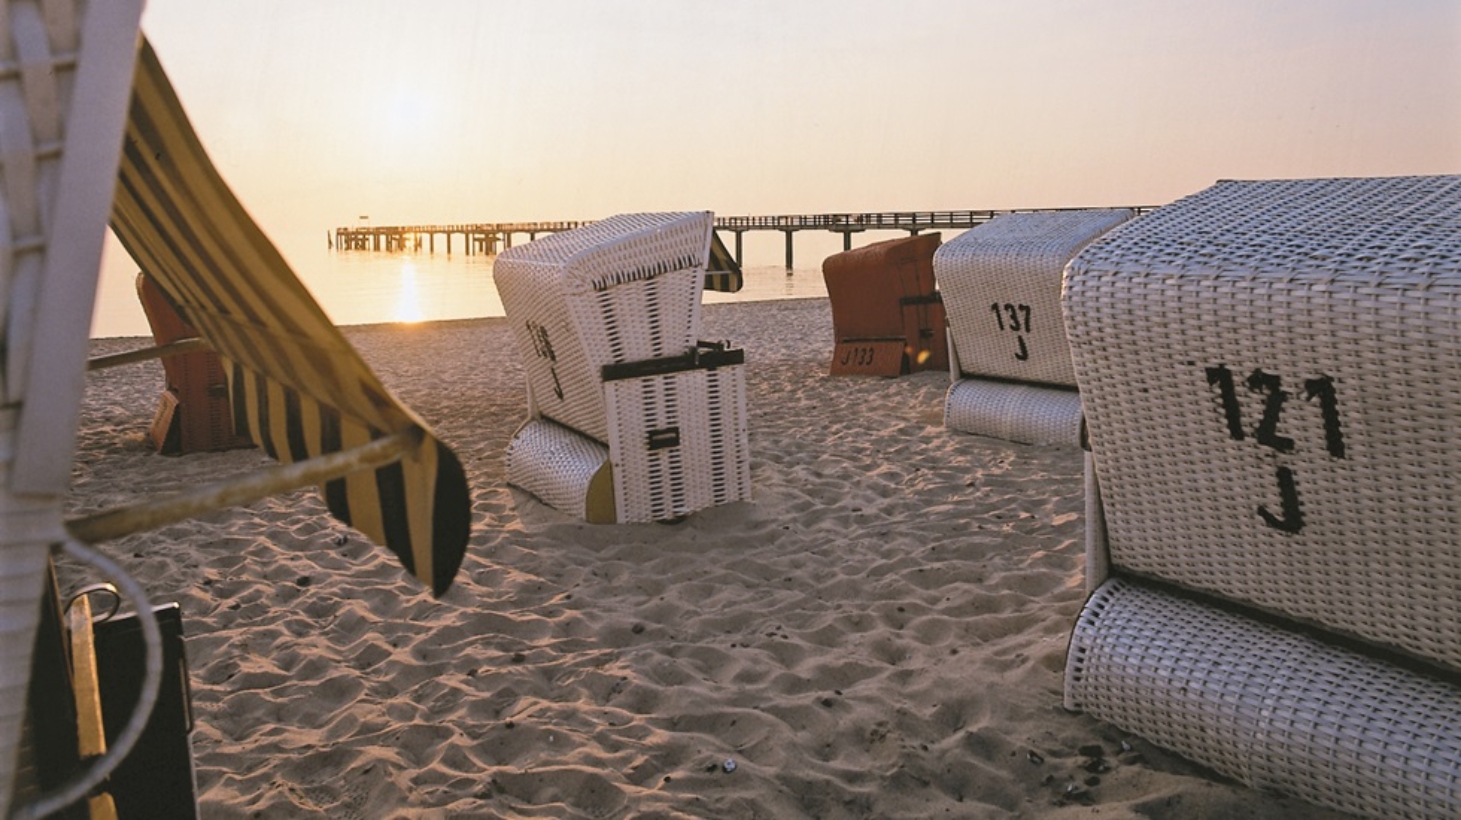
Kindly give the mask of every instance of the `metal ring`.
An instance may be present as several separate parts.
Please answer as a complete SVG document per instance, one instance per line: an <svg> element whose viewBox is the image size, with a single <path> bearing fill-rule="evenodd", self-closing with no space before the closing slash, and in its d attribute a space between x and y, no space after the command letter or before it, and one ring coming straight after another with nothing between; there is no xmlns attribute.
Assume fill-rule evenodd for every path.
<svg viewBox="0 0 1461 820"><path fill-rule="evenodd" d="M111 605L104 615L98 616L94 610L93 615L93 622L106 622L116 615L120 608L123 598L116 586L108 582L101 582L82 587L72 594L65 605L67 613L79 598L99 593L111 596Z"/></svg>

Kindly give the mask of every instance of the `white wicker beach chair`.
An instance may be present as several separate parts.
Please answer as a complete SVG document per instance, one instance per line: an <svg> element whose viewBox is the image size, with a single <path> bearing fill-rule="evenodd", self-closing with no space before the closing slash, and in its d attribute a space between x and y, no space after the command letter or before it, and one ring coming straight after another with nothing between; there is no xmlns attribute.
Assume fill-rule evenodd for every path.
<svg viewBox="0 0 1461 820"><path fill-rule="evenodd" d="M1065 702L1257 788L1276 790L1359 815L1385 817L1461 817L1461 391L1461 176L1222 183L1143 217L1083 251L1067 268L1064 300L1068 333L1089 425L1087 585L1095 590L1074 628L1066 667Z"/></svg>
<svg viewBox="0 0 1461 820"><path fill-rule="evenodd" d="M0 7L0 316L4 316L0 379L0 817L42 817L86 796L126 755L145 727L162 675L162 639L142 587L89 543L144 530L223 507L318 483L333 513L396 553L404 566L439 594L449 586L464 554L471 506L461 465L420 420L386 391L318 307L213 169L152 51L138 37L142 0L9 0ZM178 493L63 521L87 366L119 365L198 346L146 350L88 364L88 333L108 218L130 252L165 287L227 363L231 402L256 442L285 464ZM38 769L31 744L23 743L33 655L51 555L58 550L95 566L130 599L147 646L142 696L120 734L108 737L106 753L75 774ZM31 737L56 727L37 726Z"/></svg>
<svg viewBox="0 0 1461 820"><path fill-rule="evenodd" d="M1134 216L1129 208L1006 213L943 244L934 257L935 274L941 289L947 318L951 385L945 400L945 425L958 431L1033 444L1081 445L1084 419L1062 320L1060 301L1061 276L1067 262L1087 244Z"/></svg>
<svg viewBox="0 0 1461 820"><path fill-rule="evenodd" d="M659 521L749 497L749 466L742 352L698 341L701 296L714 225L711 213L623 214L504 251L494 263L494 278L524 361L531 417L508 446L508 481L555 507L594 522Z"/></svg>

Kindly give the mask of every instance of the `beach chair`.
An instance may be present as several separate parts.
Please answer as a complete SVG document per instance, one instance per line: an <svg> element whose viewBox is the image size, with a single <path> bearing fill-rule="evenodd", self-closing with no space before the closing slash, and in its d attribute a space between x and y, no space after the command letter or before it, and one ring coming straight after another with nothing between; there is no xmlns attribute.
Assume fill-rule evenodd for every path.
<svg viewBox="0 0 1461 820"><path fill-rule="evenodd" d="M948 356L951 384L945 398L945 424L948 429L1029 444L1081 446L1083 431L1082 407L1061 316L1061 276L1067 262L1087 244L1133 217L1131 209L1083 209L1003 214L960 235L940 248L933 261L948 315Z"/></svg>
<svg viewBox="0 0 1461 820"><path fill-rule="evenodd" d="M163 677L164 638L141 586L90 544L309 484L320 484L331 513L395 553L405 568L439 595L448 588L464 554L470 519L469 495L459 462L419 419L387 392L329 321L232 195L206 156L155 56L138 37L141 0L94 2L7 0L0 13L0 285L5 351L0 362L0 817L42 817L86 796L121 763L144 732ZM222 359L235 417L281 465L169 496L62 520L86 374L89 328L107 220L126 247ZM51 656L56 633L39 634L51 556L54 550L97 566L136 610L147 658L138 703L120 731L107 737L107 752L45 795L37 795L37 772L32 741L55 735L27 699L35 656ZM199 347L191 341L109 358L92 366L107 366Z"/></svg>
<svg viewBox="0 0 1461 820"><path fill-rule="evenodd" d="M254 447L247 431L236 430L221 358L212 348L162 357L164 384L148 435L158 452L170 455ZM161 347L188 340L201 340L198 331L182 317L176 306L148 275L137 273L136 289L157 346Z"/></svg>
<svg viewBox="0 0 1461 820"><path fill-rule="evenodd" d="M509 442L506 479L553 507L595 523L673 520L701 509L748 498L750 486L742 351L700 340L700 302L713 233L711 213L623 214L504 251L494 262L494 278L525 369L530 418Z"/></svg>
<svg viewBox="0 0 1461 820"><path fill-rule="evenodd" d="M1461 817L1461 465L1461 176L1225 182L1148 214L1090 246L1070 263L1065 280L1065 320L1089 424L1087 584L1093 592L1073 629L1065 673L1065 703L1255 788L1278 791L1358 815L1376 817Z"/></svg>
<svg viewBox="0 0 1461 820"><path fill-rule="evenodd" d="M834 342L830 375L877 375L891 377L925 370L942 370L948 366L944 339L944 308L935 281L932 259L941 242L941 234L934 232L873 243L827 257L822 267L833 318Z"/></svg>

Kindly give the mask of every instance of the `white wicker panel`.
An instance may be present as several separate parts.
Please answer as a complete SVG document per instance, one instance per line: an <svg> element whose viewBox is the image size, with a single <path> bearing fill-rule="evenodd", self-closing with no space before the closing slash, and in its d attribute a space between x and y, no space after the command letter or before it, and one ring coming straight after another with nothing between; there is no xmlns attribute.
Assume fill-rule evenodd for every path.
<svg viewBox="0 0 1461 820"><path fill-rule="evenodd" d="M953 382L946 394L945 426L953 430L1028 444L1080 446L1083 418L1081 397L1078 391L1031 385L966 378Z"/></svg>
<svg viewBox="0 0 1461 820"><path fill-rule="evenodd" d="M750 498L749 447L745 408L744 370L740 365L712 370L692 370L605 383L611 431L610 448L614 470L616 502L621 522L673 519L708 507ZM679 444L655 449L650 446L651 434L674 430Z"/></svg>
<svg viewBox="0 0 1461 820"><path fill-rule="evenodd" d="M543 415L603 440L608 434L600 374L602 365L681 354L694 347L699 328L700 300L713 220L709 212L620 215L506 250L494 261L494 279L523 361L534 415Z"/></svg>
<svg viewBox="0 0 1461 820"><path fill-rule="evenodd" d="M1073 633L1066 670L1066 707L1088 712L1256 788L1277 790L1351 813L1378 818L1453 818L1461 816L1461 688L1300 634L1116 578L1102 586L1084 608Z"/></svg>
<svg viewBox="0 0 1461 820"><path fill-rule="evenodd" d="M0 483L0 818L35 808L12 805L34 645L51 546L64 536L61 512L71 464L87 346L86 325L92 305L108 207L124 125L141 2L9 1L0 6ZM65 788L47 799L64 800ZM97 763L89 771L104 773Z"/></svg>
<svg viewBox="0 0 1461 820"><path fill-rule="evenodd" d="M1133 221L1082 252L1067 268L1066 317L1105 509L1114 567L1181 583L1461 667L1461 293L1461 176L1223 183Z"/></svg>
<svg viewBox="0 0 1461 820"><path fill-rule="evenodd" d="M957 356L964 374L1074 387L1076 383L1062 320L1060 298L1062 273L1067 262L1085 245L1133 216L1130 209L1099 209L1005 214L961 234L939 248L934 257L934 267Z"/></svg>
<svg viewBox="0 0 1461 820"><path fill-rule="evenodd" d="M587 501L591 482L609 460L609 447L550 421L534 420L523 425L509 442L506 454L507 482L532 494L553 508L587 519Z"/></svg>

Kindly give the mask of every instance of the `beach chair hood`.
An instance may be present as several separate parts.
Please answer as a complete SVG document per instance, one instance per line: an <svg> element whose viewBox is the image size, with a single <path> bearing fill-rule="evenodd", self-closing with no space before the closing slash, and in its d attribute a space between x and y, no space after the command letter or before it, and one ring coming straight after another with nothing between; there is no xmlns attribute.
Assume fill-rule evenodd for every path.
<svg viewBox="0 0 1461 820"><path fill-rule="evenodd" d="M414 413L391 395L300 283L285 260L241 206L208 158L151 46L142 41L111 218L112 228L133 259L153 278L223 359L235 423L272 457L288 464L365 445L388 436L410 434L414 442L397 461L328 480L320 487L332 514L396 554L404 567L439 595L448 588L462 560L469 532L470 504L464 473L458 460Z"/></svg>

